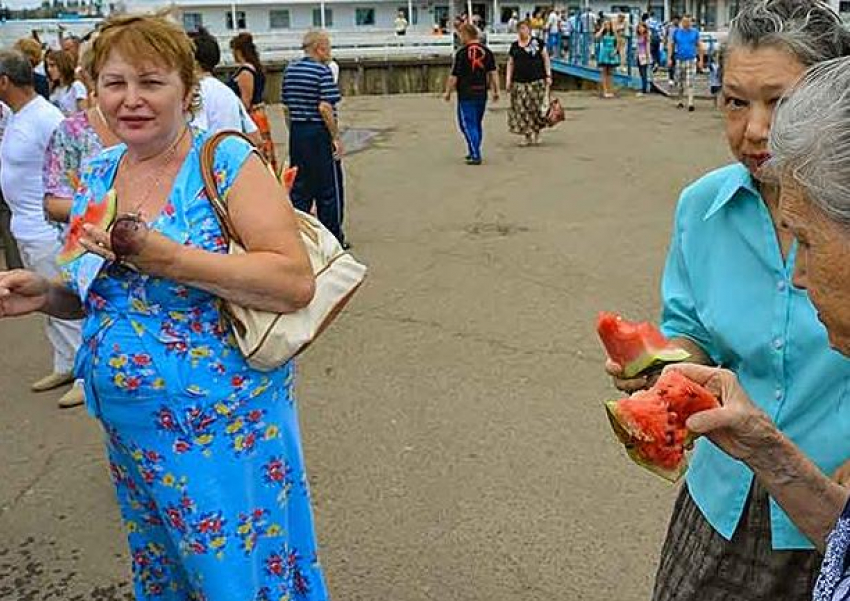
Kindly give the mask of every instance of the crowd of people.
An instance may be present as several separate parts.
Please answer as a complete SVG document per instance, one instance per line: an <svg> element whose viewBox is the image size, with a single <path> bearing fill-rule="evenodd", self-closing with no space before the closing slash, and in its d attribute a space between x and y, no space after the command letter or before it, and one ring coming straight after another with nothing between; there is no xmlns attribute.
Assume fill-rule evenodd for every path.
<svg viewBox="0 0 850 601"><path fill-rule="evenodd" d="M213 76L221 55L216 39L203 30L188 34L163 16L110 17L88 40L72 40L44 58L27 39L0 53L0 186L12 216L4 241L9 269L0 273L0 317L45 313L54 371L32 386L39 391L75 382L60 404L85 404L103 426L110 469L128 536L137 599L328 599L316 544L294 400L292 363L264 372L252 369L223 324L221 300L285 314L308 305L316 284L293 209L313 210L343 244L342 148L337 110L341 97L329 36L316 30L303 37L304 57L288 63L282 82L291 164L299 169L288 201L273 166L277 163L264 105L265 69L249 35L240 33L231 44L238 66L226 84ZM846 435L850 345L850 163L850 34L832 8L816 0L759 0L743 6L732 24L724 53L719 102L734 163L705 175L681 192L662 280L662 330L690 355L689 363L670 367L716 392L723 406L691 417L689 426L700 438L670 521L652 596L654 601L850 601L850 440ZM543 126L541 107L551 86L550 46L531 22L522 21L508 60L509 126L525 146L537 144ZM472 22L457 27L462 43L444 96L458 95L457 119L467 142L467 163L481 165L482 127L488 96L500 99L497 63ZM118 246L106 229L88 224L79 239L86 252L59 268L56 261L67 223L113 192L121 215L133 215L136 226ZM212 169L246 254L227 254L224 232L203 189L201 149L212 132L236 129L249 137L227 137L213 158ZM702 57L686 17L669 42L679 75L688 79ZM621 25L615 19L600 27L598 57L614 63ZM635 29L645 68L654 68L660 48L648 23ZM625 378L619 364L604 366L617 388L630 392L651 386L652 377Z"/></svg>

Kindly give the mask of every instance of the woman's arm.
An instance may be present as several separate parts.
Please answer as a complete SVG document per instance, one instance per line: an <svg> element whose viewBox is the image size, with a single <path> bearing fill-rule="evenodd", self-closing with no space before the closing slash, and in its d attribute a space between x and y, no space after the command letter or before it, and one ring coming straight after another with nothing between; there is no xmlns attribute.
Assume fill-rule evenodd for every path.
<svg viewBox="0 0 850 601"><path fill-rule="evenodd" d="M254 89L254 73L249 69L245 67L236 77L236 81L240 91L240 97L245 107L249 110L252 106L252 102Z"/></svg>
<svg viewBox="0 0 850 601"><path fill-rule="evenodd" d="M694 365L681 364L667 368L680 372L692 380L706 387L720 398L722 407L693 415L687 422L688 429L697 434L703 434L730 456L746 463L754 472L759 481L786 512L799 529L823 552L826 540L847 503L850 490L832 481L787 438L779 431L767 415L753 404L731 371Z"/></svg>
<svg viewBox="0 0 850 601"><path fill-rule="evenodd" d="M547 84L551 86L552 80L552 75L551 60L547 50L544 45L541 54L544 65L544 70Z"/></svg>
<svg viewBox="0 0 850 601"><path fill-rule="evenodd" d="M514 61L513 57L509 57L508 60L506 70L506 77L505 88L507 92L511 91L514 68Z"/></svg>
<svg viewBox="0 0 850 601"><path fill-rule="evenodd" d="M49 218L53 221L66 224L69 220L71 210L73 203L73 199L59 197L52 194L45 194L45 208Z"/></svg>
<svg viewBox="0 0 850 601"><path fill-rule="evenodd" d="M0 317L13 317L26 315L36 312L41 312L62 319L79 319L85 316L82 305L78 297L59 282L52 282L34 272L26 270L14 270L4 272L0 271Z"/></svg>
<svg viewBox="0 0 850 601"><path fill-rule="evenodd" d="M127 257L127 261L145 273L185 283L246 307L276 312L291 313L307 305L314 295L315 281L308 255L301 239L293 209L284 191L263 163L254 155L245 162L229 192L227 201L230 220L248 253L241 255L219 254L180 244L154 232L149 232L133 245L139 251ZM87 250L113 259L108 233L86 225L86 236L80 241Z"/></svg>

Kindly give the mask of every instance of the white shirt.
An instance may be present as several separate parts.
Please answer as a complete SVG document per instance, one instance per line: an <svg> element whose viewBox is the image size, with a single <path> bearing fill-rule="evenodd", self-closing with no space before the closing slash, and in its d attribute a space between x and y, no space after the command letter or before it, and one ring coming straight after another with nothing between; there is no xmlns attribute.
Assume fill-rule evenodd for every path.
<svg viewBox="0 0 850 601"><path fill-rule="evenodd" d="M397 33L406 32L408 25L408 21L403 17L397 17L395 21L395 29Z"/></svg>
<svg viewBox="0 0 850 601"><path fill-rule="evenodd" d="M65 116L69 116L79 111L77 104L78 100L87 100L88 94L85 86L80 80L76 80L69 86L61 86L54 89L51 93L50 100L54 105L58 107Z"/></svg>
<svg viewBox="0 0 850 601"><path fill-rule="evenodd" d="M560 17L556 12L551 12L548 17L547 25L549 33L554 34L559 33L560 29Z"/></svg>
<svg viewBox="0 0 850 601"><path fill-rule="evenodd" d="M245 109L243 104L233 91L222 82L213 76L207 75L200 80L199 88L201 100L201 109L192 121L193 126L212 132L223 130L237 130L247 134L255 132L257 128Z"/></svg>
<svg viewBox="0 0 850 601"><path fill-rule="evenodd" d="M327 64L327 65L331 71L334 83L338 84L339 80L340 69L339 65L335 60L331 59Z"/></svg>
<svg viewBox="0 0 850 601"><path fill-rule="evenodd" d="M14 237L23 242L30 242L56 238L56 231L47 221L44 208L44 188L42 176L46 149L54 131L64 118L60 110L37 94L33 99L9 118L0 147L0 187L12 213L11 228Z"/></svg>
<svg viewBox="0 0 850 601"><path fill-rule="evenodd" d="M3 135L9 119L11 115L11 109L4 103L0 100L0 142L2 142Z"/></svg>

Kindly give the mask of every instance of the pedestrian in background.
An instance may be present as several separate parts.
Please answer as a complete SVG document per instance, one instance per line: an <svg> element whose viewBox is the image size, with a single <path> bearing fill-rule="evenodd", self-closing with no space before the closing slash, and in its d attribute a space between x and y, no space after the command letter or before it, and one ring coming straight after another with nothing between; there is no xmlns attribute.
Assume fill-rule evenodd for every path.
<svg viewBox="0 0 850 601"><path fill-rule="evenodd" d="M533 36L530 24L522 21L519 26L517 40L510 46L506 78L506 89L510 95L510 107L508 113L508 120L510 132L523 137L519 146L538 145L540 131L548 125L541 109L552 82L551 62L545 46L541 39Z"/></svg>
<svg viewBox="0 0 850 601"><path fill-rule="evenodd" d="M61 111L64 116L69 116L84 109L87 103L88 91L83 83L77 78L77 62L73 54L63 50L52 52L47 56L46 62L47 72L51 85L50 101Z"/></svg>
<svg viewBox="0 0 850 601"><path fill-rule="evenodd" d="M39 95L49 100L50 96L50 83L47 77L44 73L40 73L38 69L42 64L44 56L40 43L32 38L22 38L15 43L14 49L20 52L29 60L33 70L34 88Z"/></svg>
<svg viewBox="0 0 850 601"><path fill-rule="evenodd" d="M601 71L601 94L602 98L609 99L614 97L613 90L613 72L621 64L620 51L621 45L620 38L617 34L610 19L606 19L602 24L600 31L596 35L596 39L598 46L598 55L597 62Z"/></svg>
<svg viewBox="0 0 850 601"><path fill-rule="evenodd" d="M407 32L409 26L409 22L405 15L404 11L399 10L395 19L394 24L395 28L395 32L397 36L405 36Z"/></svg>
<svg viewBox="0 0 850 601"><path fill-rule="evenodd" d="M702 68L704 61L704 46L701 41L699 30L692 26L690 15L685 15L681 20L680 26L674 32L668 50L669 55L668 62L671 65L675 64L676 72L676 90L678 98L678 108L685 108L684 100L686 99L689 113L694 111L694 83L698 67Z"/></svg>
<svg viewBox="0 0 850 601"><path fill-rule="evenodd" d="M341 95L330 68L325 64L332 57L330 39L324 31L310 31L304 37L302 45L305 54L302 58L289 63L284 73L282 87L282 100L287 109L289 132L290 165L299 169L289 196L294 204L300 211L309 212L315 202L318 219L347 247L347 243L342 227L343 208L341 200L336 161L343 153L336 111Z"/></svg>
<svg viewBox="0 0 850 601"><path fill-rule="evenodd" d="M548 14L546 25L546 36L547 50L550 57L558 57L560 53L561 21L561 17L559 13L553 6Z"/></svg>
<svg viewBox="0 0 850 601"><path fill-rule="evenodd" d="M2 195L2 187L0 187L0 243L3 247L5 264L6 269L18 269L23 266L17 246L17 244L11 231L11 212ZM0 100L0 143L2 143L3 134L11 114L11 109L4 103ZM2 166L0 163L0 171L2 171Z"/></svg>
<svg viewBox="0 0 850 601"><path fill-rule="evenodd" d="M678 30L680 22L680 17L675 14L667 25L665 29L664 43L667 51L668 83L672 93L674 87L676 84L676 61L675 56L671 53L669 48L671 43L673 43L674 34Z"/></svg>
<svg viewBox="0 0 850 601"><path fill-rule="evenodd" d="M23 265L46 279L58 279L60 275L56 260L62 245L60 233L46 218L44 206L44 183L42 178L47 147L55 130L63 119L62 112L34 91L31 65L28 59L18 52L0 52L0 100L11 108L12 114L7 123L0 146L0 188L12 212L11 227L12 233L17 241ZM74 359L81 340L81 321L47 317L46 332L53 349L52 373L33 383L31 389L36 392L51 390L73 382Z"/></svg>
<svg viewBox="0 0 850 601"><path fill-rule="evenodd" d="M651 55L651 34L646 22L639 22L635 32L635 58L638 68L641 80L641 91L636 95L641 96L649 93L649 71L652 60Z"/></svg>
<svg viewBox="0 0 850 601"><path fill-rule="evenodd" d="M234 92L241 101L259 130L262 141L259 149L277 174L278 167L271 126L268 117L264 100L264 94L266 82L266 75L251 33L243 32L231 39L230 45L234 60L237 62L237 67L227 84Z"/></svg>
<svg viewBox="0 0 850 601"><path fill-rule="evenodd" d="M479 41L479 31L472 24L464 24L458 31L464 46L456 53L451 75L448 80L444 99L449 102L453 91L457 90L457 115L459 127L467 143L467 153L465 160L468 165L480 165L482 161L481 147L483 140L483 121L486 110L488 91L492 92L494 102L499 101L499 84L496 63L493 53Z"/></svg>

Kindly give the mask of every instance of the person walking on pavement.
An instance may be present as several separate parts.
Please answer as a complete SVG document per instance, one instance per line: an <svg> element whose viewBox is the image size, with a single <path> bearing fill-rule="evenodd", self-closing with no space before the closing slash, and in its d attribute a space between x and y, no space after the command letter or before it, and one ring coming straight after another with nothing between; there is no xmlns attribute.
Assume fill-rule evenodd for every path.
<svg viewBox="0 0 850 601"><path fill-rule="evenodd" d="M488 90L491 90L494 102L499 100L499 81L495 58L492 52L479 41L479 33L476 27L467 23L458 28L463 46L455 55L452 73L448 80L444 100L450 101L452 92L456 90L458 95L457 114L460 129L466 140L468 152L466 159L467 165L478 165L482 163L481 147L483 139L483 120L486 108Z"/></svg>
<svg viewBox="0 0 850 601"><path fill-rule="evenodd" d="M683 98L687 95L687 107L690 112L694 112L694 82L699 65L700 69L704 63L704 47L700 39L700 31L693 27L690 15L686 15L682 18L680 26L674 33L668 46L668 64L672 66L671 60L675 60L676 70L676 89L679 101L677 105L680 109L684 107Z"/></svg>
<svg viewBox="0 0 850 601"><path fill-rule="evenodd" d="M282 100L287 109L289 128L290 165L299 169L290 194L294 207L308 213L315 201L318 219L334 234L343 246L348 247L342 228L342 218L343 210L335 160L343 154L335 106L342 100L331 70L326 63L331 58L331 46L329 36L322 31L311 31L305 35L302 45L305 56L288 64L284 74L282 88Z"/></svg>
<svg viewBox="0 0 850 601"><path fill-rule="evenodd" d="M20 269L23 265L21 261L16 242L11 232L11 212L2 195L2 191L0 188L0 244L3 248L6 269ZM11 109L5 104L0 101L0 142L1 142L8 120L11 115Z"/></svg>
<svg viewBox="0 0 850 601"><path fill-rule="evenodd" d="M46 150L55 130L63 120L62 112L34 90L32 68L29 60L19 52L0 52L0 100L10 107L12 112L0 145L0 188L12 212L11 229L16 240L25 267L48 279L58 279L59 273L56 258L61 248L60 232L46 219L44 205L44 183L42 178ZM73 369L75 356L81 340L81 321L48 317L46 331L54 351L53 372L32 385L32 391L39 392L54 389L74 381ZM75 388L65 394L80 399L81 391ZM64 398L60 400L60 406L71 406Z"/></svg>

